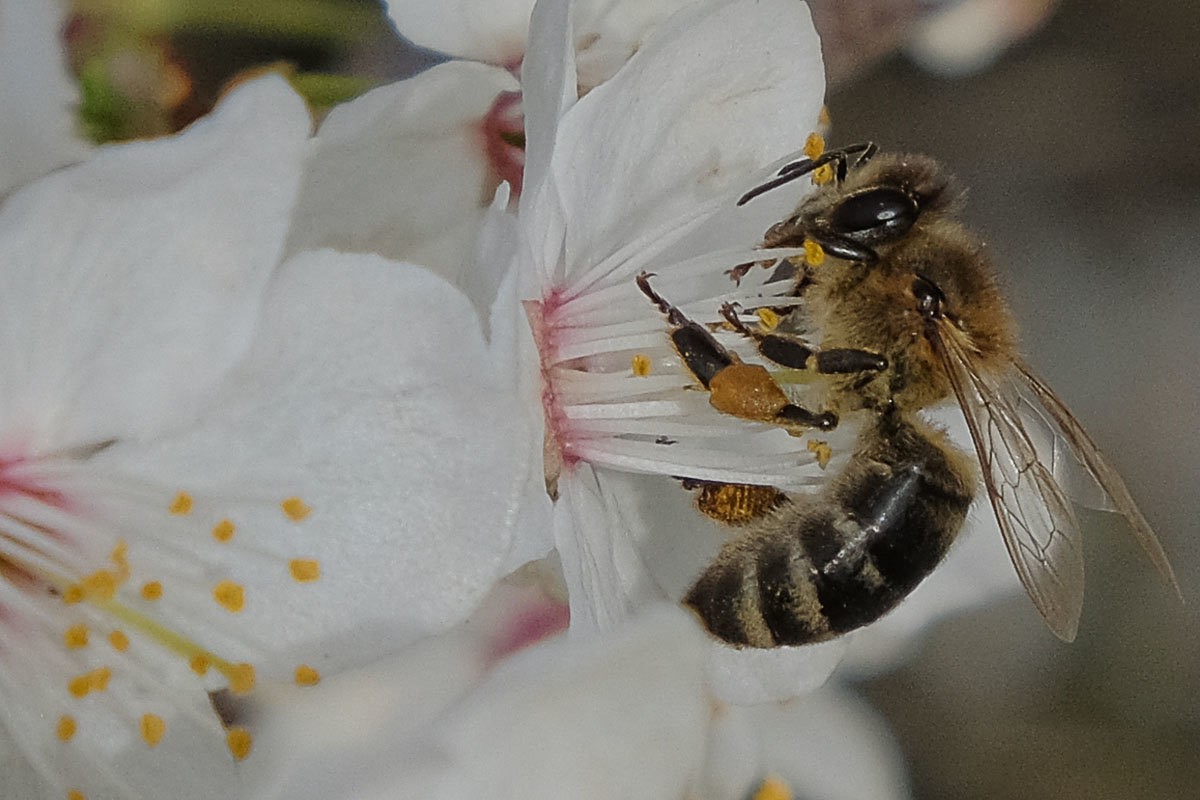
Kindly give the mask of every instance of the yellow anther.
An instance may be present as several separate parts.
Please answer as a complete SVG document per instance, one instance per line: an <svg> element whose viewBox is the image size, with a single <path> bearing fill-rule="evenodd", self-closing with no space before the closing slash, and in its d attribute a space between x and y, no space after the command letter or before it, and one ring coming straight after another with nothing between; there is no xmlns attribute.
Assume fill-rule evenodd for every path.
<svg viewBox="0 0 1200 800"><path fill-rule="evenodd" d="M295 671L295 681L298 686L312 686L318 684L320 680L320 675L317 670L307 665L299 665Z"/></svg>
<svg viewBox="0 0 1200 800"><path fill-rule="evenodd" d="M140 724L140 733L145 743L152 748L158 745L165 733L166 729L165 721L159 716L152 714L146 714L141 717Z"/></svg>
<svg viewBox="0 0 1200 800"><path fill-rule="evenodd" d="M817 267L823 264L826 256L825 252L820 244L814 241L806 239L803 244L804 252L804 259L806 264L813 267Z"/></svg>
<svg viewBox="0 0 1200 800"><path fill-rule="evenodd" d="M246 663L232 664L228 672L230 684L230 690L235 694L245 694L251 691L255 685L255 671L253 665Z"/></svg>
<svg viewBox="0 0 1200 800"><path fill-rule="evenodd" d="M318 561L313 559L294 559L289 562L289 568L292 578L296 581L301 583L316 582L320 577L320 565Z"/></svg>
<svg viewBox="0 0 1200 800"><path fill-rule="evenodd" d="M114 630L109 635L108 640L112 648L119 652L123 652L129 648L130 640L126 634L119 630Z"/></svg>
<svg viewBox="0 0 1200 800"><path fill-rule="evenodd" d="M179 491L168 507L168 511L174 515L187 515L192 511L193 505L193 500L191 496L185 492Z"/></svg>
<svg viewBox="0 0 1200 800"><path fill-rule="evenodd" d="M768 776L763 782L753 795L751 800L792 800L793 796L789 786L781 779L775 776Z"/></svg>
<svg viewBox="0 0 1200 800"><path fill-rule="evenodd" d="M306 518L312 512L312 508L303 502L301 498L297 497L288 497L279 504L284 513L290 520L298 522Z"/></svg>
<svg viewBox="0 0 1200 800"><path fill-rule="evenodd" d="M650 358L643 354L635 354L632 358L632 371L635 376L640 377L645 377L650 375L652 370L652 363Z"/></svg>
<svg viewBox="0 0 1200 800"><path fill-rule="evenodd" d="M815 169L812 173L812 183L815 185L823 185L832 181L834 176L834 169L832 164L827 163Z"/></svg>
<svg viewBox="0 0 1200 800"><path fill-rule="evenodd" d="M243 587L233 581L225 580L215 586L212 593L215 601L231 613L237 613L244 609L245 600Z"/></svg>
<svg viewBox="0 0 1200 800"><path fill-rule="evenodd" d="M62 597L63 603L69 605L79 603L84 599L85 593L83 587L78 584L74 584L67 587L64 591Z"/></svg>
<svg viewBox="0 0 1200 800"><path fill-rule="evenodd" d="M105 692L112 675L112 670L108 667L102 667L95 670L89 675L91 686L91 690L95 692Z"/></svg>
<svg viewBox="0 0 1200 800"><path fill-rule="evenodd" d="M252 739L250 734L245 728L239 727L232 727L227 732L226 739L228 748L233 757L237 760L243 760L249 755L252 745Z"/></svg>
<svg viewBox="0 0 1200 800"><path fill-rule="evenodd" d="M808 450L815 454L819 465L822 469L826 468L832 457L832 449L827 442L810 439L806 445Z"/></svg>
<svg viewBox="0 0 1200 800"><path fill-rule="evenodd" d="M91 673L86 673L74 677L68 683L68 690L71 695L76 698L84 698L91 690L92 686Z"/></svg>
<svg viewBox="0 0 1200 800"><path fill-rule="evenodd" d="M81 584L85 597L95 599L110 600L114 597L120 582L119 577L111 571L105 570L99 570L84 578Z"/></svg>
<svg viewBox="0 0 1200 800"><path fill-rule="evenodd" d="M67 647L73 649L77 649L85 647L88 643L88 629L86 625L82 624L76 624L68 628L64 634L64 642Z"/></svg>
<svg viewBox="0 0 1200 800"><path fill-rule="evenodd" d="M67 792L67 800L86 800L85 795L81 792L77 790L72 789Z"/></svg>
<svg viewBox="0 0 1200 800"><path fill-rule="evenodd" d="M814 132L807 137L804 147L804 152L807 158L811 159L815 159L825 152L825 141L823 137L820 133Z"/></svg>
<svg viewBox="0 0 1200 800"><path fill-rule="evenodd" d="M75 734L77 730L77 724L74 718L63 714L60 718L56 727L56 735L59 740L65 742L70 740Z"/></svg>
<svg viewBox="0 0 1200 800"><path fill-rule="evenodd" d="M233 538L235 531L235 525L228 519L223 519L212 528L212 535L215 540L222 543L227 543Z"/></svg>
<svg viewBox="0 0 1200 800"><path fill-rule="evenodd" d="M199 675L205 675L211 666L211 658L206 654L202 653L198 653L191 658L189 664L190 668Z"/></svg>
<svg viewBox="0 0 1200 800"><path fill-rule="evenodd" d="M766 307L757 309L755 313L759 319L761 327L767 331L773 330L779 326L781 318L778 313L771 309Z"/></svg>
<svg viewBox="0 0 1200 800"><path fill-rule="evenodd" d="M145 600L152 601L159 600L163 595L163 587L160 581L151 581L144 584L141 589L141 595Z"/></svg>

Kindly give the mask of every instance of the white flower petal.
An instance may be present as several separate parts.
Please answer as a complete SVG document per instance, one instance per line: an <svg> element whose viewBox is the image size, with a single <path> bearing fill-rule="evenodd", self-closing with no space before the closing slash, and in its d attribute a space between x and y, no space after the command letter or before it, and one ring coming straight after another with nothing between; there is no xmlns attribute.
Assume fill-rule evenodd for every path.
<svg viewBox="0 0 1200 800"><path fill-rule="evenodd" d="M313 667L363 659L459 621L509 565L525 482L509 471L510 453L532 435L521 428L515 400L499 388L501 377L489 359L471 305L460 293L426 270L369 256L340 255L324 251L301 255L286 263L268 293L260 336L217 403L194 430L152 446L112 447L95 461L148 479L169 480L211 506L212 521L240 512L248 554L233 550L223 559L212 542L207 552L249 593L236 627L240 636L267 643L294 658L322 636L334 636L343 646L318 649L307 657ZM311 584L298 584L288 575L288 558L319 560L321 579ZM276 503L293 493L314 509L298 526L285 519ZM440 347L453 341L456 358L446 360ZM224 612L209 602L218 622Z"/></svg>
<svg viewBox="0 0 1200 800"><path fill-rule="evenodd" d="M387 0L387 12L400 33L414 44L455 57L473 59L507 67L519 65L524 54L530 15L535 0Z"/></svg>
<svg viewBox="0 0 1200 800"><path fill-rule="evenodd" d="M0 5L0 75L5 76L0 87L0 162L0 198L16 187L61 166L85 158L89 148L78 134L77 111L78 93L66 69L66 49L61 33L65 4L51 0L1 0Z"/></svg>
<svg viewBox="0 0 1200 800"><path fill-rule="evenodd" d="M678 796L702 760L709 707L701 686L700 653L701 635L693 620L676 608L656 608L622 630L603 637L560 638L525 650L502 662L482 683L429 723L413 726L405 717L406 703L397 704L389 722L373 724L349 763L329 764L320 753L296 752L282 779L264 776L271 785L261 798L346 797L354 800L412 798L425 800L479 797L547 798L654 800ZM458 671L453 663L427 662L423 676L406 669L406 681L438 693L442 670ZM362 684L352 689L385 699L395 694L395 673L378 674L374 691ZM354 708L369 704L351 695L348 701ZM307 725L324 725L319 713L309 718ZM296 727L294 713L280 723Z"/></svg>
<svg viewBox="0 0 1200 800"><path fill-rule="evenodd" d="M407 80L381 87L332 110L316 133L287 246L288 253L325 247L351 252L366 252L426 265L453 281L474 255L482 217L500 177L494 174L488 158L484 121L501 93L518 91L517 81L505 70L476 63L452 62L436 66Z"/></svg>
<svg viewBox="0 0 1200 800"><path fill-rule="evenodd" d="M847 690L832 685L790 703L728 708L718 716L710 737L710 751L706 766L705 797L713 800L748 797L749 789L770 775L782 779L797 797L831 800L902 800L909 797L904 759L886 724L868 704Z"/></svg>
<svg viewBox="0 0 1200 800"><path fill-rule="evenodd" d="M146 436L166 426L188 422L213 385L245 349L253 330L261 290L275 264L294 199L310 122L302 101L278 78L267 78L239 88L212 114L178 137L106 148L86 163L50 176L11 196L0 212L0 255L9 303L4 315L0 412L6 421L7 446L33 453L117 437Z"/></svg>
<svg viewBox="0 0 1200 800"><path fill-rule="evenodd" d="M692 4L658 27L619 73L581 99L561 121L556 139L552 167L566 218L573 221L566 234L565 259L568 276L600 262L616 249L702 205L801 144L816 122L824 96L819 44L806 6L787 0L706 0Z"/></svg>

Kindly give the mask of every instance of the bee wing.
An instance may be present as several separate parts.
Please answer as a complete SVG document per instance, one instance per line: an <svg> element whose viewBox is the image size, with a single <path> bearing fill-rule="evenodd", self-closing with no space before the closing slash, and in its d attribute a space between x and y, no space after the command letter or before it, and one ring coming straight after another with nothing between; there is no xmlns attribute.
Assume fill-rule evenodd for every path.
<svg viewBox="0 0 1200 800"><path fill-rule="evenodd" d="M1106 508L1120 513L1125 517L1134 534L1152 562L1181 598L1182 594L1167 556L1145 517L1137 506L1120 476L1105 460L1095 443L1055 393L1024 364L1018 361L1014 365L1023 387L1049 415L1061 437L1069 444L1075 460L1083 466L1089 476L1103 491L1110 501Z"/></svg>
<svg viewBox="0 0 1200 800"><path fill-rule="evenodd" d="M1024 427L1017 403L1003 385L975 368L968 349L957 330L944 323L930 339L942 359L975 446L987 492L1009 554L1024 588L1052 631L1064 641L1074 640L1083 603L1084 573L1080 530L1071 503L1051 471L1039 458L1036 446Z"/></svg>

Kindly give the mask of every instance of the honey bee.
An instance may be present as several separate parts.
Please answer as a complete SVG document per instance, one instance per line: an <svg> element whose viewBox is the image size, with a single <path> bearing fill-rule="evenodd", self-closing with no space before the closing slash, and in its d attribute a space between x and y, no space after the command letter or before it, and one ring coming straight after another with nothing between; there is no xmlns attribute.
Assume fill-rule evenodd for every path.
<svg viewBox="0 0 1200 800"><path fill-rule="evenodd" d="M763 648L825 641L872 622L894 608L940 563L960 531L981 479L1016 572L1049 629L1066 642L1074 640L1082 607L1084 575L1080 529L1065 487L1089 487L1107 509L1122 513L1151 560L1178 594L1179 589L1165 553L1123 482L1069 410L1017 355L1012 320L981 245L956 218L963 193L937 162L919 155L876 155L875 144L861 144L794 162L742 198L741 203L830 163L835 175L764 235L766 247L819 246L829 258L803 271L795 283L805 328L816 332L815 344L781 326L769 332L746 324L735 306L721 308L730 328L751 339L764 360L787 370L808 370L824 385L820 409L796 406L767 367L744 362L653 290L647 272L638 277L638 286L667 317L672 344L719 411L787 428L793 434L833 429L847 413L863 420L852 455L817 495L784 494L771 487L709 485L700 510L721 521L742 526L684 597L714 635L733 645ZM952 397L966 419L976 458L962 451L919 413ZM729 505L711 501L724 491L736 500Z"/></svg>

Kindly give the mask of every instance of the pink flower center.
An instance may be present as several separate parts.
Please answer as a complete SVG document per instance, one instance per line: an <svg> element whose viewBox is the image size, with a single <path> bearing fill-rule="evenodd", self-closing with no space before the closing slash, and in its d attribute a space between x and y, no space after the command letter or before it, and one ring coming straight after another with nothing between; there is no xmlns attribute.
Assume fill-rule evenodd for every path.
<svg viewBox="0 0 1200 800"><path fill-rule="evenodd" d="M490 169L498 180L509 182L514 198L521 193L525 155L524 117L521 107L521 94L517 92L501 92L482 121L483 146Z"/></svg>

